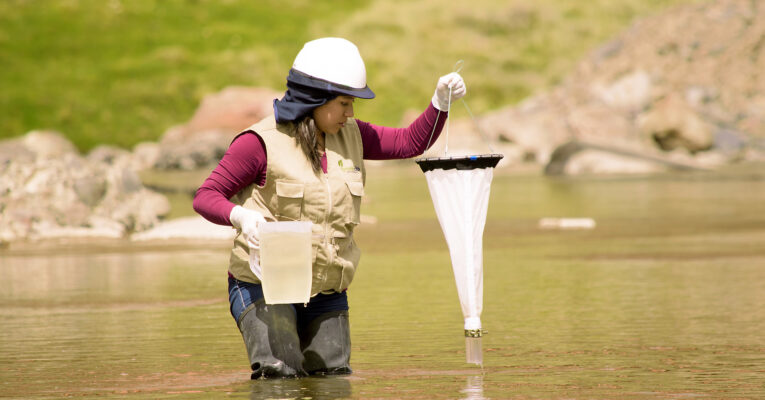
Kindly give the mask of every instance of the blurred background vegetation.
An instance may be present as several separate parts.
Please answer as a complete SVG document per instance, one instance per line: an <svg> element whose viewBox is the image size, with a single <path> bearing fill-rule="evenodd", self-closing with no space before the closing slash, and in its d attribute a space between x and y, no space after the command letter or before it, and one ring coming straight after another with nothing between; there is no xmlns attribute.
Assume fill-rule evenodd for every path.
<svg viewBox="0 0 765 400"><path fill-rule="evenodd" d="M305 41L324 36L344 36L357 44L367 64L369 84L378 95L377 100L357 102L356 116L379 124L398 125L406 109L423 109L439 76L450 71L456 60L465 59L464 75L468 84L471 106L477 114L516 102L559 81L583 55L628 26L635 19L690 0L595 0L587 1L541 0L533 2L514 0L479 0L450 4L433 0L412 1L372 0L339 1L133 0L2 0L0 10L0 139L21 135L33 129L52 129L62 132L83 152L103 143L129 148L140 141L157 140L169 127L187 121L203 97L231 85L258 86L281 90L292 60Z"/></svg>

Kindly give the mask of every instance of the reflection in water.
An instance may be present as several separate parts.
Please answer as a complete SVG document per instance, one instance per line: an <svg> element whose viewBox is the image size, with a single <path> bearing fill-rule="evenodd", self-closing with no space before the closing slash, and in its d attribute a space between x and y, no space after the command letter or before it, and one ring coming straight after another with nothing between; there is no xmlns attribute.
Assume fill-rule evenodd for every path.
<svg viewBox="0 0 765 400"><path fill-rule="evenodd" d="M471 376L467 376L465 388L460 392L464 394L463 400L482 400L486 399L483 394L483 375L475 375Z"/></svg>
<svg viewBox="0 0 765 400"><path fill-rule="evenodd" d="M593 180L544 180L540 178L496 177L490 209L484 252L485 327L497 333L484 337L484 370L465 365L462 321L447 249L434 214L418 214L433 209L425 186L418 176L380 185L370 181L369 192L377 200L368 204L367 213L382 216L376 226L362 225L356 230L365 255L350 292L354 376L348 377L314 377L296 380L248 380L249 368L240 333L230 315L226 284L226 248L149 251L131 247L100 252L69 250L58 253L16 253L0 250L0 397L34 399L73 397L163 398L180 393L202 393L182 398L218 398L229 392L240 398L462 398L466 399L559 397L595 399L673 397L680 393L719 398L762 398L765 307L751 307L765 302L765 185L749 181ZM540 231L535 226L540 217L551 216L593 216L599 227L589 231ZM567 191L548 193L546 187L565 184Z"/></svg>
<svg viewBox="0 0 765 400"><path fill-rule="evenodd" d="M253 380L251 384L251 400L268 398L289 399L298 399L309 398L318 400L329 399L348 398L351 394L351 384L347 377L339 377L335 376L323 377L318 376L298 379L263 379Z"/></svg>

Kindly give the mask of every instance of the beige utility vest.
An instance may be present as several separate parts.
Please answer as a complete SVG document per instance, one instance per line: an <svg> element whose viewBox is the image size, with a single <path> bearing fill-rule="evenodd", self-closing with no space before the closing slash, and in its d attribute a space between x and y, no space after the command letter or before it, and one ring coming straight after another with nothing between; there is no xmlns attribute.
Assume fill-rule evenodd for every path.
<svg viewBox="0 0 765 400"><path fill-rule="evenodd" d="M362 144L359 127L351 117L337 134L327 134L325 138L325 151L327 159L327 173L314 173L310 162L296 142L294 124L277 124L271 115L247 129L260 135L265 145L267 156L266 182L264 188L252 183L238 193L230 200L246 208L260 211L268 221L309 221L313 223L312 241L313 261L312 294L338 292L345 290L352 281L361 253L353 239L353 231L360 221L360 205L364 190L365 175ZM261 283L249 267L249 248L239 231L231 253L229 271L238 280L255 283Z"/></svg>

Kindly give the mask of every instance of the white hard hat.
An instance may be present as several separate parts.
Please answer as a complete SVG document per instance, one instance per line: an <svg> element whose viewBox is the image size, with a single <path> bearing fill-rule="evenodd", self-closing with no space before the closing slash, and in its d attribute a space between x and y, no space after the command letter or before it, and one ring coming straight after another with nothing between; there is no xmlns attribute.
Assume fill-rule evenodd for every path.
<svg viewBox="0 0 765 400"><path fill-rule="evenodd" d="M365 66L357 47L351 42L342 38L327 37L314 40L306 43L295 58L292 68L312 78L333 84L330 91L362 98L373 98L374 94L368 87L366 83L366 71Z"/></svg>

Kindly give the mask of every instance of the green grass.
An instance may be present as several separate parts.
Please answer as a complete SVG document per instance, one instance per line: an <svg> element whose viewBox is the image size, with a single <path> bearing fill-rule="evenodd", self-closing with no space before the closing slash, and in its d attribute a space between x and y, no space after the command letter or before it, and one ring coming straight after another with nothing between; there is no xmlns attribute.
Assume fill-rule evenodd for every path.
<svg viewBox="0 0 765 400"><path fill-rule="evenodd" d="M357 117L388 125L398 125L405 110L425 107L439 75L449 72L456 59L465 59L464 75L469 89L468 101L477 113L512 103L554 84L588 51L626 27L636 17L691 0L599 0L584 2L549 0L535 2L479 0L451 5L434 0L418 1L351 0L327 2L307 1L119 0L3 0L0 9L0 138L17 136L36 128L60 130L83 151L103 143L129 148L140 141L157 140L168 127L187 121L203 97L231 85L263 86L282 90L286 73L303 42L320 36L344 36L357 43L367 64L369 84L378 95L378 100L358 102Z"/></svg>

